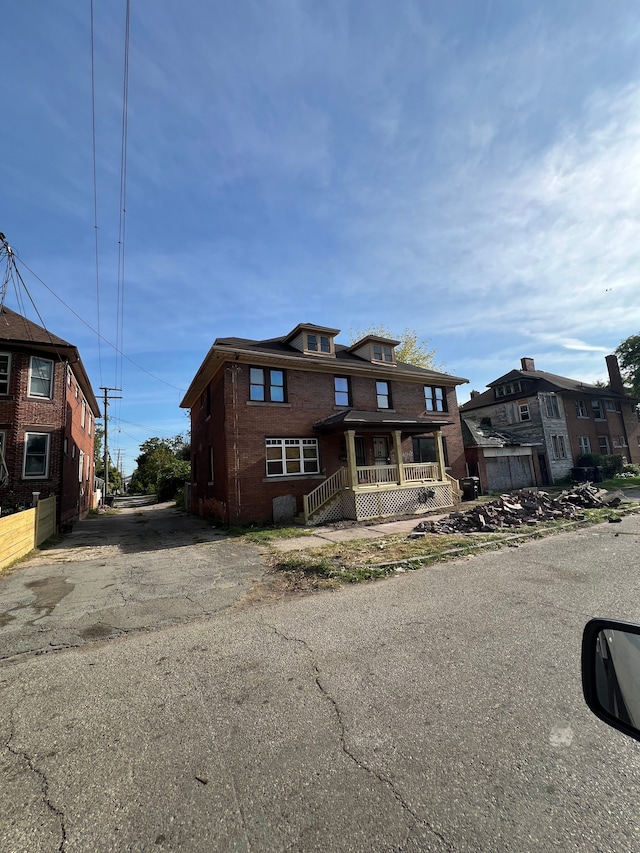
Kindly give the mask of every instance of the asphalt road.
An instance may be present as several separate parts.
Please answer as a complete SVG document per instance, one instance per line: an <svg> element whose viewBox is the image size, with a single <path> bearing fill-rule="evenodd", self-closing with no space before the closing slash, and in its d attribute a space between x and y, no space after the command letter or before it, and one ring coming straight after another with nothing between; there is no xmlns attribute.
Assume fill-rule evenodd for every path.
<svg viewBox="0 0 640 853"><path fill-rule="evenodd" d="M598 722L584 705L578 677L581 627L592 614L640 620L638 553L640 519L633 515L617 525L607 524L342 590L258 605L235 604L110 638L86 638L76 649L24 650L5 660L0 673L0 846L3 851L388 851L639 851L640 745ZM48 626L76 588L42 619ZM180 547L170 551L178 574ZM64 580L75 582L73 564ZM2 643L13 622L0 632Z"/></svg>

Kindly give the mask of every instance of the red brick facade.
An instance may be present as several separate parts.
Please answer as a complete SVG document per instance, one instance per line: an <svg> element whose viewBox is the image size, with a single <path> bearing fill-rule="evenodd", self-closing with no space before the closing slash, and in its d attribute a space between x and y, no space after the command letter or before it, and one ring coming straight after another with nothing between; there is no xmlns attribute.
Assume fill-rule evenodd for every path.
<svg viewBox="0 0 640 853"><path fill-rule="evenodd" d="M286 402L259 402L250 400L250 361L233 360L219 363L210 381L199 386L199 397L191 406L192 470L192 511L231 523L265 522L271 519L273 499L285 494L295 496L299 513L302 508L302 498L346 463L346 440L344 434L319 434L313 425L346 409L336 405L334 377L348 376L350 389L350 409L384 415L377 407L375 368L366 375L355 375L339 362L318 369L314 363L285 369ZM318 438L319 473L274 478L267 476L265 440L271 438ZM398 374L389 380L390 408L395 414L417 417L425 415L425 382ZM464 451L454 384L446 388L447 412L440 417L453 423L441 427L446 446L448 471L457 478L465 476ZM388 437L389 465L396 462L391 430L379 424L358 431L367 458L359 464L374 465L373 437L384 435ZM413 462L412 436L402 434L403 462ZM252 366L265 366L265 361L257 352Z"/></svg>
<svg viewBox="0 0 640 853"><path fill-rule="evenodd" d="M93 440L95 420L100 414L93 392L74 348L56 338L56 346L40 346L37 341L21 345L6 338L0 341L3 368L8 363L8 383L2 385L0 396L0 431L6 468L4 482L0 487L0 505L4 512L32 506L34 491L43 499L55 495L57 500L59 523L64 524L85 516L92 504L94 478L93 455ZM35 358L43 366L45 379L38 385L31 378ZM42 331L39 327L29 324L34 329Z"/></svg>

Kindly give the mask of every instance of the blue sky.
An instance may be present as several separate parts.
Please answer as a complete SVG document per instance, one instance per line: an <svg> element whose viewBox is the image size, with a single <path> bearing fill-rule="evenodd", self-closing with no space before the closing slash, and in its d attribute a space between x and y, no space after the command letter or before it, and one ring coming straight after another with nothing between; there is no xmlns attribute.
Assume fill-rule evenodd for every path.
<svg viewBox="0 0 640 853"><path fill-rule="evenodd" d="M117 356L22 267L25 282L49 330L78 345L94 387L122 385L123 400L111 407L112 453L120 449L128 473L145 438L183 433L189 423L177 405L215 336L275 337L306 321L344 330L385 323L396 335L408 326L430 341L446 371L471 379L459 392L460 401L518 364L521 356L534 357L538 368L590 381L606 377L604 358L623 338L640 331L640 16L636 3L577 0L431 3L424 0L250 0L206 1L131 0L125 265L122 334L123 352L157 379ZM1 87L4 117L0 143L0 228L28 267L108 341L117 343L117 281L125 0L94 0L95 77L100 313L95 260L89 0L24 0L4 6ZM20 310L12 290L6 304Z"/></svg>

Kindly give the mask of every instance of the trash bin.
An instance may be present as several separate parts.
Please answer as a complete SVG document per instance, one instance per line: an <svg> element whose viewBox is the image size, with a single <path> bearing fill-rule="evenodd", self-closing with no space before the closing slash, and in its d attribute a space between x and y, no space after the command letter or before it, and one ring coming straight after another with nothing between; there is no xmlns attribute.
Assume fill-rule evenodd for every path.
<svg viewBox="0 0 640 853"><path fill-rule="evenodd" d="M474 500L480 495L480 481L478 477L473 476L460 479L460 483L464 500Z"/></svg>
<svg viewBox="0 0 640 853"><path fill-rule="evenodd" d="M599 483L603 482L604 478L603 467L601 466L597 466L593 469L594 473L593 482Z"/></svg>

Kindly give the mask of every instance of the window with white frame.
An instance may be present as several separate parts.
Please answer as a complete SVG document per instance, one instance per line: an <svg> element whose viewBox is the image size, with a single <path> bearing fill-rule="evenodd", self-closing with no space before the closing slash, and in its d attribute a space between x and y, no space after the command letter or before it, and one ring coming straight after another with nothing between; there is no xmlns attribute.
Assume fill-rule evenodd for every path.
<svg viewBox="0 0 640 853"><path fill-rule="evenodd" d="M45 398L51 399L52 395L53 375L53 361L32 356L30 362L29 385L29 396Z"/></svg>
<svg viewBox="0 0 640 853"><path fill-rule="evenodd" d="M78 476L79 482L82 482L84 478L84 468L85 456L84 451L80 450L79 454L78 467Z"/></svg>
<svg viewBox="0 0 640 853"><path fill-rule="evenodd" d="M285 384L284 371L275 369L270 369L258 367L250 367L250 400L257 402L285 402Z"/></svg>
<svg viewBox="0 0 640 853"><path fill-rule="evenodd" d="M505 412L508 423L515 423L525 421L531 420L529 407L528 403L523 403L507 402L504 404L505 408Z"/></svg>
<svg viewBox="0 0 640 853"><path fill-rule="evenodd" d="M605 401L605 410L613 412L621 412L621 405L619 400L607 399Z"/></svg>
<svg viewBox="0 0 640 853"><path fill-rule="evenodd" d="M389 383L386 381L376 381L376 387L377 405L378 409L391 409L391 399Z"/></svg>
<svg viewBox="0 0 640 853"><path fill-rule="evenodd" d="M627 445L626 436L613 436L613 444L614 448L626 447Z"/></svg>
<svg viewBox="0 0 640 853"><path fill-rule="evenodd" d="M32 478L47 479L49 468L50 438L50 433L43 433L25 432L24 458L23 475L26 478Z"/></svg>
<svg viewBox="0 0 640 853"><path fill-rule="evenodd" d="M0 353L0 395L8 395L9 391L11 362L11 353Z"/></svg>
<svg viewBox="0 0 640 853"><path fill-rule="evenodd" d="M84 399L83 398L81 405L81 428L85 429L86 419L86 403Z"/></svg>
<svg viewBox="0 0 640 853"><path fill-rule="evenodd" d="M334 395L335 405L340 406L350 406L350 390L348 377L344 377L334 376Z"/></svg>
<svg viewBox="0 0 640 853"><path fill-rule="evenodd" d="M521 421L528 421L531 419L530 414L529 407L528 403L518 403L518 407L519 419Z"/></svg>
<svg viewBox="0 0 640 853"><path fill-rule="evenodd" d="M552 456L554 460L567 459L567 454L566 441L564 435L551 435L552 447Z"/></svg>
<svg viewBox="0 0 640 853"><path fill-rule="evenodd" d="M609 455L610 451L609 439L607 435L602 435L598 437L599 451L602 455Z"/></svg>
<svg viewBox="0 0 640 853"><path fill-rule="evenodd" d="M579 436L578 440L579 444L580 454L590 454L591 452L590 438L587 436Z"/></svg>
<svg viewBox="0 0 640 853"><path fill-rule="evenodd" d="M541 397L544 413L547 418L560 418L560 413L558 400L556 394L550 393L552 394L542 394Z"/></svg>
<svg viewBox="0 0 640 853"><path fill-rule="evenodd" d="M318 439L314 438L266 438L265 442L266 448L266 470L267 476L300 475L314 474L319 473Z"/></svg>
<svg viewBox="0 0 640 853"><path fill-rule="evenodd" d="M595 419L600 420L605 419L605 417L602 405L602 401L599 399L595 399L591 401Z"/></svg>
<svg viewBox="0 0 640 853"><path fill-rule="evenodd" d="M588 418L588 413L586 405L584 400L575 400L576 414L577 418Z"/></svg>
<svg viewBox="0 0 640 853"><path fill-rule="evenodd" d="M447 411L446 390L444 387L428 386L424 386L425 401L426 411L431 412L443 412Z"/></svg>

